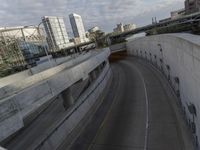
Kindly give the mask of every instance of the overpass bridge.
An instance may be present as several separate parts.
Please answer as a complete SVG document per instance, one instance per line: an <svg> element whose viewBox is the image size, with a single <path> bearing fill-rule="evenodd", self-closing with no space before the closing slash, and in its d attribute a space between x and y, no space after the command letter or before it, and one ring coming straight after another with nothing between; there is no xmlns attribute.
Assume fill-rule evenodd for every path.
<svg viewBox="0 0 200 150"><path fill-rule="evenodd" d="M198 149L199 137L199 86L199 77L200 37L189 34L165 34L135 39L129 38L126 43L115 45L107 49L94 51L88 57L79 56L73 64L69 65L65 63L37 74L28 78L23 81L13 83L1 88L1 103L0 108L1 114L0 125L2 146L8 149L14 150L29 149L48 149L96 150L170 150L189 150Z"/></svg>
<svg viewBox="0 0 200 150"><path fill-rule="evenodd" d="M114 43L124 41L126 38L135 34L141 33L145 33L144 32L148 34L152 32L151 30L154 30L159 33L156 34L171 33L187 32L192 33L199 34L199 28L200 22L199 24L200 18L200 14L199 12L188 15L186 15L176 19L170 19L166 21L161 21L151 24L145 26L139 27L133 30L120 33L111 35L109 38L110 38L111 43Z"/></svg>

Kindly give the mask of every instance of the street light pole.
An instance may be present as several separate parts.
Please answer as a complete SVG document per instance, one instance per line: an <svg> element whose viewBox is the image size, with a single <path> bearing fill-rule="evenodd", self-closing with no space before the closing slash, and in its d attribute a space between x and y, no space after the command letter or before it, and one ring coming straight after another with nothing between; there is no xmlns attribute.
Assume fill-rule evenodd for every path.
<svg viewBox="0 0 200 150"><path fill-rule="evenodd" d="M49 63L53 66L50 59L49 54L48 54L48 50L47 48L46 45L44 45L44 50L45 50L46 57L47 56ZM45 42L40 32L40 28L39 28L40 26L43 22L41 22L38 24L38 32L42 42L42 44L45 44ZM42 29L43 30L43 29ZM43 32L44 32L44 31Z"/></svg>

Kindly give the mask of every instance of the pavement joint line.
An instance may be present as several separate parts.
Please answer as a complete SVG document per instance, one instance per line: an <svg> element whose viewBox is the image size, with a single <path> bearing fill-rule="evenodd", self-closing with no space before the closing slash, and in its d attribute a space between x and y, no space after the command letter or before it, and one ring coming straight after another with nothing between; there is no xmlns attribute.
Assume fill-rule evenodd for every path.
<svg viewBox="0 0 200 150"><path fill-rule="evenodd" d="M124 145L119 145L105 144L101 144L91 143L91 145L97 146L108 147L106 148L111 147L115 148L113 147L118 148L127 148L129 149L132 148L130 149L134 148L135 150L135 148L139 149L137 148L141 149L144 147L142 146L138 146Z"/></svg>
<svg viewBox="0 0 200 150"><path fill-rule="evenodd" d="M111 112L112 108L113 110L113 105L115 101L113 100L113 101L110 108L105 117L105 118L101 124L96 134L89 147L88 150L92 150L93 146L95 145L95 141L97 137L98 136L100 131L105 123L108 117ZM119 74L118 72L118 77L117 75L118 80L120 80ZM117 98L117 95L115 95L113 99L115 99ZM118 82L117 86L119 87L121 86L119 86L120 82Z"/></svg>

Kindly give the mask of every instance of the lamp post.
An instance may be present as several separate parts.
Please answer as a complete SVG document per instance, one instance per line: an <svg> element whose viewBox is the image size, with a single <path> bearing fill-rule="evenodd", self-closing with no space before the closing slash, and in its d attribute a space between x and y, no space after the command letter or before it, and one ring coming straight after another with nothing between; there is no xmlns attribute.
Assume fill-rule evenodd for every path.
<svg viewBox="0 0 200 150"><path fill-rule="evenodd" d="M40 29L40 25L44 23L42 22L41 21L38 25L38 32L42 42L43 45L45 42L41 34ZM44 47L45 53L48 59L49 63L53 66L50 59L48 52L48 50L46 46L46 44ZM42 27L43 33L44 31ZM46 43L47 43L47 42L46 41ZM48 47L48 44L47 45Z"/></svg>

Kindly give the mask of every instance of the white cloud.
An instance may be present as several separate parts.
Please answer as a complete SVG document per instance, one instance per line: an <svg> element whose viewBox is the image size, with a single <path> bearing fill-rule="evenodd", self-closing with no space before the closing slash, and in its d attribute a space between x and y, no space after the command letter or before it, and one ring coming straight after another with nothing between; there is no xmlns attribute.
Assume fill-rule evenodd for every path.
<svg viewBox="0 0 200 150"><path fill-rule="evenodd" d="M26 25L33 24L37 24L41 21L41 17L45 15L53 15L64 16L66 19L67 28L71 29L68 18L68 14L74 12L80 14L83 18L86 28L96 25L100 26L106 30L110 30L116 23L121 22L135 22L138 24L145 24L150 23L152 16L166 17L168 13L174 9L183 7L183 0L0 0L1 5L0 6L0 26Z"/></svg>

